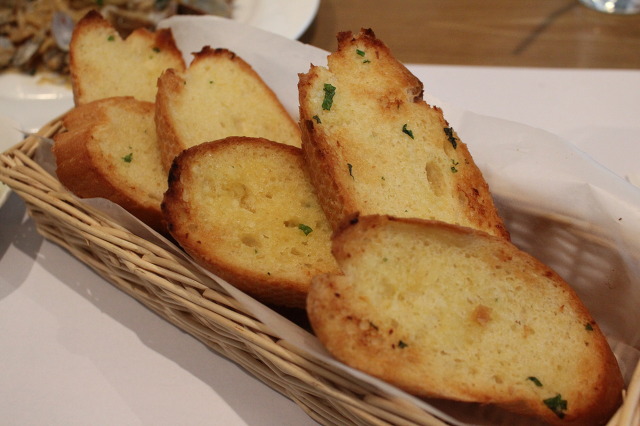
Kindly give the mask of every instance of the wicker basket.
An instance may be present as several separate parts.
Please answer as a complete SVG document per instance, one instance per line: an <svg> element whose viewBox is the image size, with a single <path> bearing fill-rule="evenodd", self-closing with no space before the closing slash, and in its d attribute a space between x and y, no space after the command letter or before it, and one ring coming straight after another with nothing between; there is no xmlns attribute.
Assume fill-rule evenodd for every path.
<svg viewBox="0 0 640 426"><path fill-rule="evenodd" d="M33 157L42 139L50 137L62 128L60 121L55 121L0 156L0 179L23 199L39 233L63 247L110 282L167 320L195 337L212 349L242 366L254 376L295 402L311 417L322 424L386 424L401 425L405 424L442 425L446 423L407 401L400 401L380 393L374 387L303 352L282 340L268 327L257 319L215 281L178 255L131 233L90 206L77 200L58 181L34 161ZM608 425L627 426L640 425L640 367L636 371L626 394L625 403Z"/></svg>

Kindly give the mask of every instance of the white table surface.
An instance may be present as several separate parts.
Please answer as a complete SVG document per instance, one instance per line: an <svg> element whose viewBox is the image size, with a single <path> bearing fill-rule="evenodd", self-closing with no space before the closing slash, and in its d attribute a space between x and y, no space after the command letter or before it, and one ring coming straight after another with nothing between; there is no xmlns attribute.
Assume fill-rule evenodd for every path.
<svg viewBox="0 0 640 426"><path fill-rule="evenodd" d="M300 425L316 424L295 404L269 388L234 364L221 357L113 287L63 250L38 235L31 220L25 217L24 203L12 193L7 203L0 208L0 412L0 423L6 425ZM545 129L566 138L623 177L640 175L640 71L518 69L413 65L409 66L424 83L426 91L447 103L479 113L517 121ZM57 102L48 118L64 111L64 103ZM472 141L466 141L472 150Z"/></svg>

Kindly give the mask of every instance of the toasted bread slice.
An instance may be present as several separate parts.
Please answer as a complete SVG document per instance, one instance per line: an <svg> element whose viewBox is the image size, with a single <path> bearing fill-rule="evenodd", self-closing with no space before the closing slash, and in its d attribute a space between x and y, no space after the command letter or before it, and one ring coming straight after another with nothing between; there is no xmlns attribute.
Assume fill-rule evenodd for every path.
<svg viewBox="0 0 640 426"><path fill-rule="evenodd" d="M168 189L164 197L163 212L171 234L187 253L209 270L265 303L291 307L304 307L307 292L313 275L337 271L337 265L330 252L331 229L317 201L315 193L304 168L301 149L258 138L230 137L223 140L196 145L186 150L176 158L170 172Z"/></svg>
<svg viewBox="0 0 640 426"><path fill-rule="evenodd" d="M437 221L381 216L361 217L334 236L333 253L344 274L325 275L314 278L308 297L308 313L312 327L320 340L339 360L420 396L493 404L556 424L597 424L609 418L621 401L622 377L615 358L598 326L571 288L554 272L507 241L473 229Z"/></svg>
<svg viewBox="0 0 640 426"><path fill-rule="evenodd" d="M139 101L131 97L114 97L91 102L72 109L63 119L65 131L55 135L53 149L57 164L56 172L60 181L75 194L82 198L103 197L120 205L156 230L163 231L162 216L160 208L163 194L167 186L167 179L160 160L160 154L155 134L154 115L154 105L149 102Z"/></svg>
<svg viewBox="0 0 640 426"><path fill-rule="evenodd" d="M77 23L73 33L70 45L70 71L75 104L79 105L103 98L118 96L132 96L139 100L154 102L156 93L157 79L165 69L170 68L181 70L185 68L183 57L176 45L170 29L161 29L153 32L140 27L123 40L114 27L95 10L90 12Z"/></svg>
<svg viewBox="0 0 640 426"><path fill-rule="evenodd" d="M194 58L187 71L168 70L159 78L156 105L156 115L157 131L162 145L163 159L167 171L176 156L185 149L203 142L218 140L231 136L259 137L286 144L299 147L301 143L299 130L297 124L287 112L274 93L254 70L246 62L229 50L223 49L214 49L206 46L199 52L194 54Z"/></svg>
<svg viewBox="0 0 640 426"><path fill-rule="evenodd" d="M338 50L328 56L328 68L314 66L299 78L300 125L302 132L302 146L319 199L334 230L355 214L389 214L399 217L414 217L439 220L474 228L508 239L508 234L496 209L487 184L467 148L445 119L441 110L422 101L423 84L394 58L389 49L368 29L355 36L348 32L338 34Z"/></svg>

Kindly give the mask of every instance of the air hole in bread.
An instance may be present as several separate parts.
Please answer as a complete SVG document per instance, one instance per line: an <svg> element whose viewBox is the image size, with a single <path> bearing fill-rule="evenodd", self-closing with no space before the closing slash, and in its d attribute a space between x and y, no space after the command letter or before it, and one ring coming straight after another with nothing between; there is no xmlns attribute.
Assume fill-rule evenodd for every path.
<svg viewBox="0 0 640 426"><path fill-rule="evenodd" d="M234 117L233 122L234 122L234 126L237 130L239 134L244 134L246 133L244 129L245 129L245 121L243 118L239 117Z"/></svg>
<svg viewBox="0 0 640 426"><path fill-rule="evenodd" d="M242 183L238 182L234 182L229 184L226 189L232 196L238 200L238 204L240 207L253 213L255 213L255 207L251 199L248 188Z"/></svg>
<svg viewBox="0 0 640 426"><path fill-rule="evenodd" d="M484 305L480 304L475 307L472 313L472 318L474 322L481 326L487 325L492 319L492 309Z"/></svg>
<svg viewBox="0 0 640 426"><path fill-rule="evenodd" d="M428 161L425 166L426 177L433 192L437 196L441 196L444 191L444 178L441 170L433 161Z"/></svg>
<svg viewBox="0 0 640 426"><path fill-rule="evenodd" d="M227 189L225 190L234 196L234 197L239 199L245 196L247 192L247 189L245 185L240 182L232 182L228 184L227 184L225 189Z"/></svg>
<svg viewBox="0 0 640 426"><path fill-rule="evenodd" d="M443 150L447 157L451 158L455 158L456 154L455 148L453 146L449 139L445 138L443 140Z"/></svg>
<svg viewBox="0 0 640 426"><path fill-rule="evenodd" d="M249 234L244 234L246 235L241 236L241 241L243 245L253 248L259 248L261 245L259 240L253 235Z"/></svg>
<svg viewBox="0 0 640 426"><path fill-rule="evenodd" d="M460 204L464 206L468 206L470 209L471 204L470 200L468 196L463 190L459 189L458 192L458 196Z"/></svg>
<svg viewBox="0 0 640 426"><path fill-rule="evenodd" d="M249 197L245 196L239 200L239 205L244 209L252 213L256 212L255 208L251 202L250 201Z"/></svg>

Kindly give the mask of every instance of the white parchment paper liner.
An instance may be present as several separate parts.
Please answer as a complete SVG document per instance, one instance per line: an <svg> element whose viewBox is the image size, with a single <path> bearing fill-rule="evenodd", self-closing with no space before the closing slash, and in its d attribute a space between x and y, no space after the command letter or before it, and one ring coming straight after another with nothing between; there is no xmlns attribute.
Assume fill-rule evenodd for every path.
<svg viewBox="0 0 640 426"><path fill-rule="evenodd" d="M489 184L511 233L514 243L551 266L574 287L607 336L628 382L640 356L640 190L600 165L566 141L545 131L509 121L479 115L450 106L425 96L429 103L441 107L447 119L468 146ZM325 66L328 52L231 21L215 17L180 17L162 22L160 26L172 28L174 36L187 61L205 45L230 49L250 64L276 93L291 115L298 118L297 74L307 72L311 64ZM209 274L259 319L290 344L376 387L383 394L406 400L452 424L533 424L498 410L473 404L421 400L333 360L315 337L222 280ZM170 243L114 204L102 199L86 200L136 234L176 252L182 253ZM53 171L51 153L42 149L39 162ZM640 155L640 150L629 155ZM555 336L549 336L552 345Z"/></svg>

